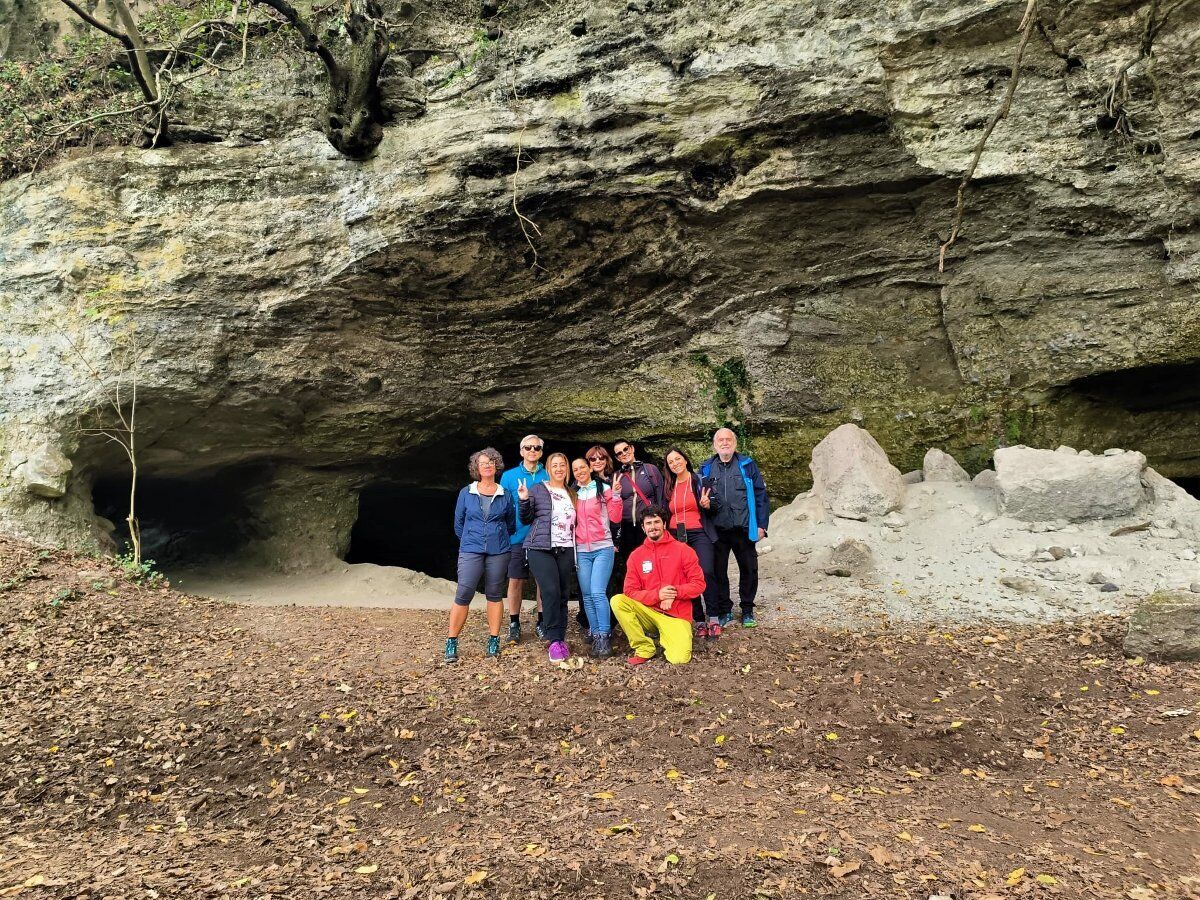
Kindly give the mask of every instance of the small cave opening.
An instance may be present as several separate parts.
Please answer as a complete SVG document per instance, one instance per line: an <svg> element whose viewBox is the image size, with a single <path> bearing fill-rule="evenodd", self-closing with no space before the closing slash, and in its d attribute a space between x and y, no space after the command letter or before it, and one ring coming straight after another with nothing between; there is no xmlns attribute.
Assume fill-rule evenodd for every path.
<svg viewBox="0 0 1200 900"><path fill-rule="evenodd" d="M1117 406L1131 413L1166 411L1200 411L1200 362L1152 365L1096 374L1075 379L1066 386L1068 390L1092 400Z"/></svg>
<svg viewBox="0 0 1200 900"><path fill-rule="evenodd" d="M162 568L231 559L256 536L258 523L253 511L255 496L269 480L271 466L252 464L206 472L183 475L140 474L137 482L136 511L141 533L143 559L152 559ZM114 538L123 553L130 545L127 523L131 478L128 474L104 473L94 481L92 495L96 513L115 524Z"/></svg>
<svg viewBox="0 0 1200 900"><path fill-rule="evenodd" d="M453 515L459 489L415 486L385 480L370 483L360 492L358 515L351 532L350 545L345 560L348 564L367 563L412 569L432 576L454 580L456 576L457 542L453 528Z"/></svg>

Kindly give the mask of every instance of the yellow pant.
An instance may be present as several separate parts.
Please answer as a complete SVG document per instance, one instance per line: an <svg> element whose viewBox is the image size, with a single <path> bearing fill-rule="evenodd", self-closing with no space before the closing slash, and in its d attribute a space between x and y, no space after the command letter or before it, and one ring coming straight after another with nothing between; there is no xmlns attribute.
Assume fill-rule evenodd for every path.
<svg viewBox="0 0 1200 900"><path fill-rule="evenodd" d="M611 599L611 608L630 644L635 655L647 658L653 657L656 651L654 643L647 633L657 635L667 661L673 664L684 664L690 661L692 653L692 623L666 614L643 604L623 594L618 594Z"/></svg>

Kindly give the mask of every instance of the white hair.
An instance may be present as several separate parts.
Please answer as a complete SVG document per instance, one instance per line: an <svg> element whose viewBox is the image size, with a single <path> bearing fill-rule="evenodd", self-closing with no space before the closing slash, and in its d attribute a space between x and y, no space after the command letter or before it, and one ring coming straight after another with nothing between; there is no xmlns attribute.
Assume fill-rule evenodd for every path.
<svg viewBox="0 0 1200 900"><path fill-rule="evenodd" d="M530 434L525 436L518 442L522 445L531 440L535 440L539 442L544 444L544 441L538 435L534 434Z"/></svg>

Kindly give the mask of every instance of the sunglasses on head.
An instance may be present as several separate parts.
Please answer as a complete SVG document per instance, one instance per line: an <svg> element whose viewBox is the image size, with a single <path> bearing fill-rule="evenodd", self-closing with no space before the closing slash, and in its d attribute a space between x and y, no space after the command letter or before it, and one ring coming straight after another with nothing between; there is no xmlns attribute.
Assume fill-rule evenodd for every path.
<svg viewBox="0 0 1200 900"><path fill-rule="evenodd" d="M522 445L522 449L528 451L541 451L544 447L541 445Z"/></svg>

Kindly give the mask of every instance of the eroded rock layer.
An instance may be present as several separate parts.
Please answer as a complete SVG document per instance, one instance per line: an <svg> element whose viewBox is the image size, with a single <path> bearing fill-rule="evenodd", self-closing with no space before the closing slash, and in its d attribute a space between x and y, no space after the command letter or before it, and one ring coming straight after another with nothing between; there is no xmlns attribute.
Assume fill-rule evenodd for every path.
<svg viewBox="0 0 1200 900"><path fill-rule="evenodd" d="M830 428L850 420L868 427L903 471L919 467L927 446L945 447L977 470L999 443L1139 448L1165 475L1200 476L1200 264L1197 16L1186 8L1158 32L1151 57L1129 68L1128 135L1114 129L1103 101L1120 66L1138 55L1147 10L1124 3L1039 3L1043 26L1031 38L1011 112L987 144L970 194L962 237L938 272L938 242L948 234L958 180L1005 89L1024 3L939 1L898 3L656 2L529 8L508 22L486 79L430 58L412 73L425 113L389 129L376 157L362 164L339 158L301 114L280 136L160 150L106 149L0 185L0 524L28 538L85 544L95 540L91 482L123 470L114 446L77 430L104 383L116 378L107 351L139 349L139 466L156 477L192 477L261 462L278 468L261 483L255 534L271 544L287 529L270 511L295 509L315 479L339 498L327 524L300 531L342 550L355 492L384 468L399 479L457 484L464 451L493 436L538 432L571 442L624 436L701 443L727 417L742 423L775 495L785 500L806 484L809 451ZM63 498L50 498L21 481L33 453L64 455L72 466ZM308 109L313 91L299 83L244 107Z"/></svg>

